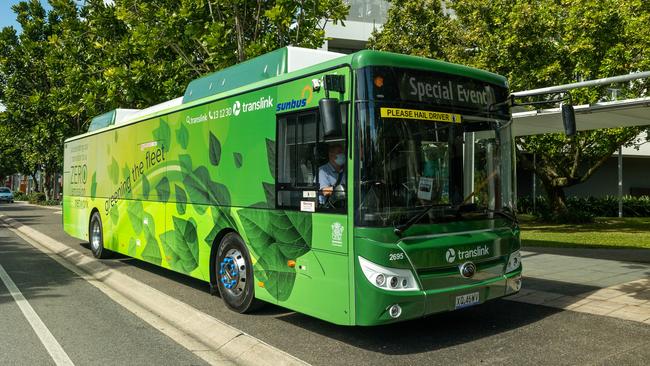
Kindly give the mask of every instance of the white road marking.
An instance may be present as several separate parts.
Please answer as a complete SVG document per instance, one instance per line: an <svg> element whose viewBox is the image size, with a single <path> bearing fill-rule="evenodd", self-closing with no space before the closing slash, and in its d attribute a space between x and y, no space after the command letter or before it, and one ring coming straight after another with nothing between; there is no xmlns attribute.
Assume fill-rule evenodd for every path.
<svg viewBox="0 0 650 366"><path fill-rule="evenodd" d="M55 212L53 213L55 214L62 214L62 211L57 211Z"/></svg>
<svg viewBox="0 0 650 366"><path fill-rule="evenodd" d="M25 317L56 364L57 365L74 365L70 358L45 325L15 284L3 267L0 264L0 278L7 288L19 307Z"/></svg>

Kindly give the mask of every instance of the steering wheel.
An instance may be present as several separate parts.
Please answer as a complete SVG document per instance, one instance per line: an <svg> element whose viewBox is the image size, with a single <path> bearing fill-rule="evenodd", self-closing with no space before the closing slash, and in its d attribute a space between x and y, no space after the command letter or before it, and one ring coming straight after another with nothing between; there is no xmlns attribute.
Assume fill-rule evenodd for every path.
<svg viewBox="0 0 650 366"><path fill-rule="evenodd" d="M324 194L325 199L325 203L323 203L323 207L328 208L336 208L336 203L346 199L346 193L345 189L343 185L339 184L332 189L332 194L325 196ZM322 195L322 189L321 192Z"/></svg>

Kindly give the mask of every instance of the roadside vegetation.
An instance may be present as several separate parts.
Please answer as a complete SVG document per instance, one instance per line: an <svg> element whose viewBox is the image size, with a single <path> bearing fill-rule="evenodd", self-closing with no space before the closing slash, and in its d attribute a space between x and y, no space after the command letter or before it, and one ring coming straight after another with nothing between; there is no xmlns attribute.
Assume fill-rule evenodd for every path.
<svg viewBox="0 0 650 366"><path fill-rule="evenodd" d="M47 199L45 193L41 192L33 192L29 194L26 194L20 191L14 191L14 201L26 201L32 204L36 204L46 206L56 206L61 204L60 200L51 199Z"/></svg>
<svg viewBox="0 0 650 366"><path fill-rule="evenodd" d="M63 170L63 143L66 138L86 132L93 117L116 108L144 108L182 95L189 81L251 58L288 45L311 48L319 48L325 40L324 26L330 22L337 23L345 20L349 7L341 0L187 0L181 1L159 0L82 1L68 0L50 0L48 8L42 5L47 1L25 0L12 5L12 11L22 30L11 27L0 28L0 105L0 177L0 182L7 176L18 172L32 177L37 191L44 192L50 200L57 180L55 175ZM43 185L36 179L38 170L43 173Z"/></svg>
<svg viewBox="0 0 650 366"><path fill-rule="evenodd" d="M531 215L537 219L545 222L568 223L581 224L594 222L595 218L600 217L618 217L619 203L618 198L613 196L597 197L571 197L567 198L566 203L568 210L566 213L559 215L552 209L546 197L539 196L534 207L532 197L524 197L518 198L517 207L519 213ZM631 196L623 196L622 201L623 217L650 217L650 196L635 197Z"/></svg>
<svg viewBox="0 0 650 366"><path fill-rule="evenodd" d="M522 247L562 247L585 248L603 248L650 249L650 217L630 217L626 218L596 217L592 223L578 224L565 224L549 223L538 221L531 215L520 215Z"/></svg>
<svg viewBox="0 0 650 366"><path fill-rule="evenodd" d="M625 74L632 72L650 70L650 33L646 30L650 19L650 2L643 0L585 0L567 1L545 0L532 1L526 0L499 1L467 0L442 1L436 0L392 0L386 23L369 41L370 48L445 60L488 70L507 77L512 91L518 91ZM544 189L552 213L546 219L558 223L590 221L585 215L577 214L567 206L565 189L585 182L622 146L632 146L645 127L627 127L577 132L575 136L567 137L562 134L519 136L515 139L518 149L517 164L528 171L534 171ZM571 92L570 98L573 105L607 101L617 98L636 98L648 95L648 79L609 88L619 88L615 97L607 86L577 89ZM453 17L443 11L443 4L454 11ZM557 104L538 104L535 108L548 108ZM557 97L546 101L558 101Z"/></svg>

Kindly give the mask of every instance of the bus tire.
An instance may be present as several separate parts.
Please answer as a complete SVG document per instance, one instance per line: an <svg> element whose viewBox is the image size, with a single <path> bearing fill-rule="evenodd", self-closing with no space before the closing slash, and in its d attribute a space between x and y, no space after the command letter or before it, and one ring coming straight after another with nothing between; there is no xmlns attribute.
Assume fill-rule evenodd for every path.
<svg viewBox="0 0 650 366"><path fill-rule="evenodd" d="M105 259L110 256L110 252L104 248L103 241L103 227L100 215L98 212L94 212L91 216L89 227L89 240L90 248L94 256L99 259Z"/></svg>
<svg viewBox="0 0 650 366"><path fill-rule="evenodd" d="M255 297L253 268L249 253L243 239L236 233L232 232L225 235L219 244L216 254L215 265L214 269L216 276L218 289L224 302L228 308L239 313L247 313L258 309L263 303Z"/></svg>

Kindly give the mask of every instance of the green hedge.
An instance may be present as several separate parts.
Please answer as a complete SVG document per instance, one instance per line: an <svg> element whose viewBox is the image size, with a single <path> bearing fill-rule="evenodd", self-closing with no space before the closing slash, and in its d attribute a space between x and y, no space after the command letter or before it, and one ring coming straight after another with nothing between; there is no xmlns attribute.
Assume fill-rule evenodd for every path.
<svg viewBox="0 0 650 366"><path fill-rule="evenodd" d="M569 197L566 202L570 213L577 216L604 217L618 217L618 198L613 196L599 197L589 197L585 198L579 197ZM635 197L631 196L623 196L623 217L650 217L650 196ZM539 217L548 218L552 215L546 197L542 196L537 198L537 213L533 212L532 197L522 197L518 199L518 211L521 213L533 214Z"/></svg>
<svg viewBox="0 0 650 366"><path fill-rule="evenodd" d="M41 204L45 202L46 201L46 197L45 193L39 192L33 192L26 196L29 202L29 203L36 204Z"/></svg>
<svg viewBox="0 0 650 366"><path fill-rule="evenodd" d="M19 201L24 201L28 199L26 194L24 192L20 191L15 191L13 192L14 196L14 200Z"/></svg>

